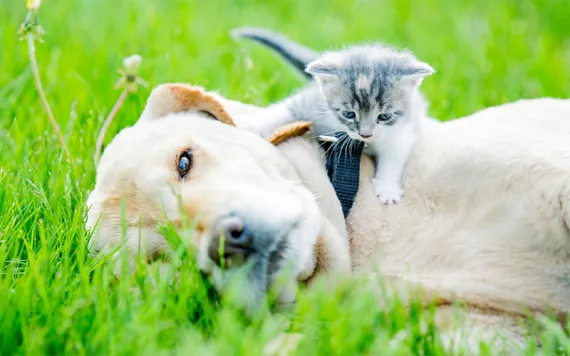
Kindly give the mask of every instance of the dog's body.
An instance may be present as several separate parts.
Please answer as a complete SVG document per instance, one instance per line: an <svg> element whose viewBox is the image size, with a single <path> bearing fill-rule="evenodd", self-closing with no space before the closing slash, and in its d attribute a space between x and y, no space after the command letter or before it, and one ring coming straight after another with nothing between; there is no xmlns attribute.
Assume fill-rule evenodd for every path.
<svg viewBox="0 0 570 356"><path fill-rule="evenodd" d="M523 344L524 334L516 316L529 312L545 312L549 306L562 315L570 312L570 109L570 100L539 99L527 100L487 109L465 118L434 126L420 137L407 166L405 183L407 198L400 206L385 207L374 199L369 179L374 173L373 161L363 157L359 191L347 222L353 272L379 269L383 276L409 280L448 300L457 297L474 308L465 316L473 323L467 333L473 350L482 336L490 340L498 329L504 335ZM296 138L280 147L299 171L313 171L315 166L323 166L322 152L315 143ZM318 197L331 195L320 188L330 186L326 177L307 174L303 178ZM229 101L228 106L237 122L247 120L252 109ZM439 309L443 320L449 318L447 307ZM328 201L320 206L322 210L331 209ZM449 341L459 336L450 331ZM336 212L333 221L343 218Z"/></svg>
<svg viewBox="0 0 570 356"><path fill-rule="evenodd" d="M304 138L295 138L281 144L278 151L251 134L229 128L192 113L169 115L163 123L141 123L121 134L106 151L99 167L97 184L90 198L90 227L102 213L101 234L95 234L94 250L105 250L121 241L118 207L109 205L119 195L138 199L146 202L144 207L135 204L127 214L135 228L139 223L137 217L143 213L149 233L142 241L144 245L165 246L151 223L162 221L165 211L170 219L179 219L167 186L180 186L182 202L189 217L201 214L198 248L203 251L215 217L227 209L228 201L258 232L260 223L276 228L286 216L304 222L283 239L292 263L297 263L297 280L308 280L317 273L326 274L336 267L344 271L349 256L356 274L378 269L386 277L388 287L406 294L408 283L424 290L427 297L440 300L435 319L445 340L450 343L466 341L474 352L480 340L495 341L498 348L524 344L525 330L519 323L526 313L539 314L551 309L563 317L570 311L570 151L570 101L542 99L515 103L485 110L466 118L438 125L421 135L405 169L407 199L397 206L384 206L373 197L370 179L375 169L369 159L363 158L359 191L345 226L340 206L324 170L323 152L314 141ZM161 155L176 157L177 148L186 141L197 143L202 153L196 159L195 176L181 182L165 168L172 162ZM218 98L238 126L264 109ZM143 168L135 164L117 171L116 157L145 160ZM453 326L452 300L462 302L463 323ZM145 157L128 154L140 151L140 145L161 153ZM262 206L283 199L282 210L270 211ZM152 95L168 97L168 89L164 87ZM307 191L316 196L316 206L307 199ZM151 179L139 173L140 168L153 173ZM229 180L228 169L234 170L236 179ZM314 260L307 258L306 249L312 249ZM234 149L219 149L220 145L236 145ZM507 343L494 338L497 334L507 338ZM158 105L150 99L147 108ZM158 209L158 201L169 206ZM127 178L135 187L124 185ZM217 136L211 131L220 128Z"/></svg>

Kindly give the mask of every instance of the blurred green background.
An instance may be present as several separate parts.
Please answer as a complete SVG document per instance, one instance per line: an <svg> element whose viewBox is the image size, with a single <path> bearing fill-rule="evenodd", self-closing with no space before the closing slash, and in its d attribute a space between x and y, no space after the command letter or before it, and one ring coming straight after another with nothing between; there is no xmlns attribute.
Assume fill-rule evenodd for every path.
<svg viewBox="0 0 570 356"><path fill-rule="evenodd" d="M85 255L85 242L88 236L83 227L85 196L94 183L95 171L92 158L99 127L120 93L114 87L123 58L136 52L145 57L139 74L151 85L130 96L108 132L107 143L119 129L136 121L152 86L165 82L191 82L230 97L261 105L283 98L305 83L300 76L271 52L252 43L232 41L228 30L242 25L267 27L320 51L357 42L378 41L413 50L419 58L431 64L438 72L423 82L423 91L430 102L430 114L444 121L463 116L485 107L520 99L546 96L568 98L570 91L570 0L481 0L300 0L209 0L44 0L40 12L42 25L47 32L37 49L40 71L49 102L69 142L76 172L65 162L34 89L25 45L16 33L26 14L24 0L0 0L0 262L3 267L0 284L0 354L19 353L150 353L173 348L205 352L254 354L262 352L264 343L276 335L279 323L271 318L254 326L243 324L237 315L210 311L207 297L195 297L200 288L194 269L180 271L194 285L156 290L142 283L137 293L132 292L137 280L127 279L122 288L111 288L108 273L91 264ZM373 302L363 297L343 305L334 296L314 296L287 319L310 336L303 352L346 353L384 351L388 353L444 352L432 341L432 329L420 331L415 323L420 316L407 314L398 307L384 312L375 309ZM543 341L554 349L568 341L559 330ZM387 344L400 330L408 330L407 338ZM214 335L209 343L203 338Z"/></svg>

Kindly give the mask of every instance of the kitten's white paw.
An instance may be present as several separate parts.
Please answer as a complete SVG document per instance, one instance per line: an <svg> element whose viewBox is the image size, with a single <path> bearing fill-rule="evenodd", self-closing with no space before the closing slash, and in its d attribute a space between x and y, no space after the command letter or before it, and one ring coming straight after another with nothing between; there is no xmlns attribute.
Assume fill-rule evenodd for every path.
<svg viewBox="0 0 570 356"><path fill-rule="evenodd" d="M381 203L389 205L396 204L401 201L404 195L403 190L398 185L394 184L387 184L386 182L374 179L372 181L376 197L380 200Z"/></svg>

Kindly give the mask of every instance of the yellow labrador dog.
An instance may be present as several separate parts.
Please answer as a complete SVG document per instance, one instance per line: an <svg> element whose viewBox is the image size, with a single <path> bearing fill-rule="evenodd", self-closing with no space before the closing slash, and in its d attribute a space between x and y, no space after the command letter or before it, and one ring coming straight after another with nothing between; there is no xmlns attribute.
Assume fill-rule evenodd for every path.
<svg viewBox="0 0 570 356"><path fill-rule="evenodd" d="M527 316L554 311L564 320L570 308L570 101L547 99L524 101L487 109L465 118L435 126L420 137L405 169L406 199L396 207L379 204L370 185L374 164L363 156L359 189L354 205L346 221L324 168L322 148L308 137L293 137L307 131L303 124L283 129L272 138L273 144L237 127L264 109L231 101L189 85L175 84L158 86L152 93L138 123L121 131L106 149L97 170L96 184L89 198L88 227L96 230L92 241L92 253L107 253L123 248L132 256L139 252L152 259L169 249L157 226L167 220L180 227L186 218L196 222L193 244L198 248L198 266L213 279L221 293L232 279L244 275L243 300L253 306L275 285L279 271L286 271L287 283L279 283L278 298L281 303L294 302L296 281L310 281L317 275L378 270L386 277L387 287L401 292L423 290L426 300L437 299L436 322L446 342L467 342L475 352L479 341L497 342L497 347L523 345L527 333L521 322ZM452 301L461 301L462 324L453 326ZM127 228L125 234L121 216L125 216ZM221 264L228 270L221 274Z"/></svg>

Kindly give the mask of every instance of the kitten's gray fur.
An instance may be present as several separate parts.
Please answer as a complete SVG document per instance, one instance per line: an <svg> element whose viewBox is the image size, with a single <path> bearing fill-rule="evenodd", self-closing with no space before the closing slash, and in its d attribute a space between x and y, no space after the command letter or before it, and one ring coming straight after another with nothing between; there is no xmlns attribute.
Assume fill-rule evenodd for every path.
<svg viewBox="0 0 570 356"><path fill-rule="evenodd" d="M418 61L412 53L376 44L355 46L340 50L327 52L320 56L315 52L281 36L266 30L254 28L243 28L233 32L234 36L250 38L267 45L274 49L288 60L298 69L303 70L316 80L295 95L268 107L263 119L253 120L255 127L248 128L267 137L278 127L294 121L307 120L313 123L313 132L318 136L331 134L337 131L345 131L351 138L367 142L366 152L376 158L377 168L373 182L376 194L383 203L395 204L402 198L403 192L400 181L406 160L421 124L434 122L427 115L427 105L418 88L425 76L431 75L434 71L428 64ZM345 117L346 112L355 112L354 120Z"/></svg>

